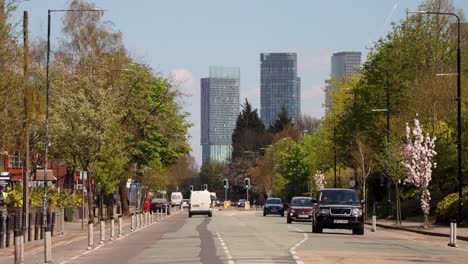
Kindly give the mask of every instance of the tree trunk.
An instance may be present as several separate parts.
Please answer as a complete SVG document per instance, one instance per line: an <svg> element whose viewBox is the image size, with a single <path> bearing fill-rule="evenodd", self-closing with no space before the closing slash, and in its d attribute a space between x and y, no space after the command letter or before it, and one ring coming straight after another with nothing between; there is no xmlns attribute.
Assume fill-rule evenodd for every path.
<svg viewBox="0 0 468 264"><path fill-rule="evenodd" d="M400 195L398 183L395 183L395 187L396 205L396 225L401 225L401 212L400 199Z"/></svg>
<svg viewBox="0 0 468 264"><path fill-rule="evenodd" d="M366 180L364 180L363 183L363 191L364 207L364 220L367 220L367 195Z"/></svg>
<svg viewBox="0 0 468 264"><path fill-rule="evenodd" d="M121 182L119 185L119 193L121 205L121 214L124 215L129 215L129 208L127 199L128 195L127 189L126 186L126 180L125 182Z"/></svg>

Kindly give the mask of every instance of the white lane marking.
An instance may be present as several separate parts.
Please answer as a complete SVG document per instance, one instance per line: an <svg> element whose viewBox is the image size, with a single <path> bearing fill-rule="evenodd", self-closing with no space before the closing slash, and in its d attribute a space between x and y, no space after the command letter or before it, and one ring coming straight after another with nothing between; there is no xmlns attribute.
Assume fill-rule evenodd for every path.
<svg viewBox="0 0 468 264"><path fill-rule="evenodd" d="M303 264L303 263L300 259L300 258L297 254L297 248L301 246L304 242L308 240L308 235L307 233L303 233L304 237L304 238L292 247L290 249L290 253L293 258L296 262L296 264ZM305 232L304 231L298 228L288 226L289 229L292 229L296 231L302 232Z"/></svg>
<svg viewBox="0 0 468 264"><path fill-rule="evenodd" d="M218 232L216 232L216 234L222 246L227 259L229 264L235 264L235 261L233 259L232 255L231 255L227 246L223 239L221 234Z"/></svg>

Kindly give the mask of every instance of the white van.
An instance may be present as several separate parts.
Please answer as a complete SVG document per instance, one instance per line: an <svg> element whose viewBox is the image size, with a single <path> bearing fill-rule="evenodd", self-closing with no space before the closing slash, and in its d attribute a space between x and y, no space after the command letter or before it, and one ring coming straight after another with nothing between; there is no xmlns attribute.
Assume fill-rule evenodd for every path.
<svg viewBox="0 0 468 264"><path fill-rule="evenodd" d="M212 210L210 194L208 191L192 191L191 193L190 200L189 213L189 217L192 217L192 215L202 214L206 214L210 217L212 217Z"/></svg>
<svg viewBox="0 0 468 264"><path fill-rule="evenodd" d="M171 203L172 207L177 206L181 206L183 198L182 193L180 192L172 192L171 197Z"/></svg>

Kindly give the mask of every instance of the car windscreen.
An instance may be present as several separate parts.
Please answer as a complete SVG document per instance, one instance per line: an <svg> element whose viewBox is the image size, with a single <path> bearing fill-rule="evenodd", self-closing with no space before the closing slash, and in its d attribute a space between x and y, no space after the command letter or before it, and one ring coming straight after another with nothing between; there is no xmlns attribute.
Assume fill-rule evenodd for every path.
<svg viewBox="0 0 468 264"><path fill-rule="evenodd" d="M319 193L318 202L324 204L358 204L360 203L359 198L356 192L352 190L323 190Z"/></svg>
<svg viewBox="0 0 468 264"><path fill-rule="evenodd" d="M308 198L294 198L296 199L292 199L291 206L300 206L311 207L313 206L312 199Z"/></svg>
<svg viewBox="0 0 468 264"><path fill-rule="evenodd" d="M265 202L268 204L281 204L281 200L279 199L269 199Z"/></svg>

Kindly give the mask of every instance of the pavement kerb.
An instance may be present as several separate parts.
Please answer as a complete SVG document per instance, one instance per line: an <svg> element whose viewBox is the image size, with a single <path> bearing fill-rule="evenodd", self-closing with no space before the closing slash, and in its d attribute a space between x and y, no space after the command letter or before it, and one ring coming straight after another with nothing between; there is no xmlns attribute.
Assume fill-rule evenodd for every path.
<svg viewBox="0 0 468 264"><path fill-rule="evenodd" d="M398 226L382 224L377 223L376 226L379 227L383 228L388 229L398 230L411 232L425 235L441 237L445 237L450 238L450 236L451 235L442 233L430 231L420 230L408 228L402 226ZM457 235L457 239L459 240L468 241L468 237L467 236L463 236ZM369 225L373 225L372 224L371 222L365 222L365 224Z"/></svg>

